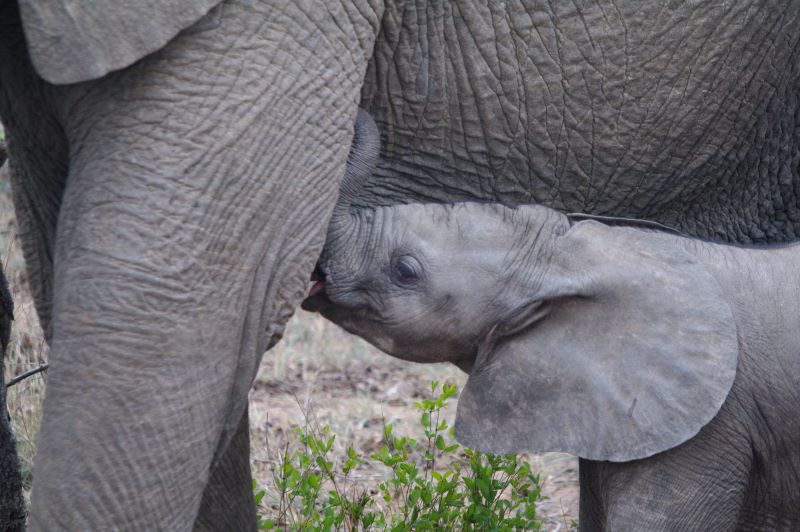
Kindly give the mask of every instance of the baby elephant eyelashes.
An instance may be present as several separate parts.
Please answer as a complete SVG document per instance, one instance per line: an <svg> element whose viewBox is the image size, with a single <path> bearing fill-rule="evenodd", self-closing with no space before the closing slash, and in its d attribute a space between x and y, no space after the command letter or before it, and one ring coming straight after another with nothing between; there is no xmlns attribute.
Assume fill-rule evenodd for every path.
<svg viewBox="0 0 800 532"><path fill-rule="evenodd" d="M406 255L393 258L390 265L390 273L393 281L402 286L411 286L415 285L419 282L421 275L421 266L415 258Z"/></svg>

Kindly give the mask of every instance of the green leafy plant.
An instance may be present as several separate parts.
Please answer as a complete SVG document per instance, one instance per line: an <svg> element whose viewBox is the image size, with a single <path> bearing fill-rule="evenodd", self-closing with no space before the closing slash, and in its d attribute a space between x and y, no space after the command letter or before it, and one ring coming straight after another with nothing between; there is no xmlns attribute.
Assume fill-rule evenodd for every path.
<svg viewBox="0 0 800 532"><path fill-rule="evenodd" d="M378 452L362 458L352 447L347 447L344 457L334 457L332 451L335 437L326 426L318 430L307 425L296 432L302 447L291 453L286 445L273 472L273 482L278 493L277 510L268 517L259 515L259 527L264 530L389 530L394 532L434 530L501 530L518 531L541 530L543 524L536 514L536 502L542 499L539 476L533 473L528 463L515 455L496 455L469 450L454 442L452 425L440 414L457 392L456 386L432 382L432 397L417 403L423 437L395 436L392 424L386 424L383 429L384 443ZM387 478L375 486L365 487L353 481L352 472L369 462L380 465L387 470ZM266 492L253 485L257 508L261 505Z"/></svg>

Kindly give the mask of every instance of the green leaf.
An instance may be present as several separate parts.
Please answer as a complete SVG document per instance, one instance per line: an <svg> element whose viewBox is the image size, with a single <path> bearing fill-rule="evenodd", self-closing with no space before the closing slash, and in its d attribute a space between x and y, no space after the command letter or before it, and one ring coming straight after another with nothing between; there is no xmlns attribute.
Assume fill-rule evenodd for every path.
<svg viewBox="0 0 800 532"><path fill-rule="evenodd" d="M334 446L336 435L327 427L308 426L295 431L300 450L280 453L273 486L280 490L281 511L280 521L267 520L258 515L258 526L262 531L275 529L327 531L340 530L392 530L398 532L432 530L542 530L542 521L536 516L536 502L542 499L539 481L527 462L512 454L502 455L484 454L463 448L454 441L454 427L442 413L446 400L458 394L455 386L434 381L431 385L432 397L417 402L423 438L417 439L409 435L394 436L392 423L383 427L384 445L377 451L361 458L352 445L347 445L341 455L337 455ZM360 464L381 465L389 469L389 480L357 489L347 484L349 473ZM266 495L254 479L252 485L254 499L259 511ZM457 453L448 460L436 460L437 470L427 470L440 454ZM320 495L324 484L325 496Z"/></svg>
<svg viewBox="0 0 800 532"><path fill-rule="evenodd" d="M425 505L428 506L431 504L433 497L432 493L428 490L424 489L420 491L420 493L421 497Z"/></svg>
<svg viewBox="0 0 800 532"><path fill-rule="evenodd" d="M456 395L457 391L457 386L453 384L445 384L443 387L442 398L447 399L452 397Z"/></svg>
<svg viewBox="0 0 800 532"><path fill-rule="evenodd" d="M492 497L491 489L487 481L483 478L476 478L476 484L481 494L485 498L483 499L489 501Z"/></svg>
<svg viewBox="0 0 800 532"><path fill-rule="evenodd" d="M426 428L430 427L430 413L426 411L422 414L420 419L421 423L422 426Z"/></svg>
<svg viewBox="0 0 800 532"><path fill-rule="evenodd" d="M256 506L259 506L265 495L265 493L263 490L254 494L254 501Z"/></svg>

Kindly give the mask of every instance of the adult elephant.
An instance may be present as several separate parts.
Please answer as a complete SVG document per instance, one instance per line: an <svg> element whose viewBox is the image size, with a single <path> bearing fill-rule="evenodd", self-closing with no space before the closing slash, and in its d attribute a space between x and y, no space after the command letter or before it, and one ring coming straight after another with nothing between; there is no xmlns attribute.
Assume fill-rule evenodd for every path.
<svg viewBox="0 0 800 532"><path fill-rule="evenodd" d="M691 235L733 242L776 242L794 239L800 229L798 200L798 9L791 4L715 3L557 3L381 2L167 0L159 3L87 2L7 0L0 7L0 116L8 131L15 197L37 308L51 344L51 366L35 475L31 524L35 529L184 528L252 528L254 524L247 457L247 391L262 352L276 340L298 301L318 253L344 168L359 98L376 119L383 136L382 166L356 202L364 205L477 198L542 203L562 210L645 218L672 225Z"/></svg>

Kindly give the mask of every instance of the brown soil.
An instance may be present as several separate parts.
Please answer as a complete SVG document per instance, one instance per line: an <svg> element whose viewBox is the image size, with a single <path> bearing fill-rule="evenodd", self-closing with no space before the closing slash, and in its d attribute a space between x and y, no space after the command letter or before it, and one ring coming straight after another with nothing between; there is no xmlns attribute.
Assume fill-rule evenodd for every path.
<svg viewBox="0 0 800 532"><path fill-rule="evenodd" d="M251 433L255 475L261 485L267 488L267 499L278 497L268 489L271 479L268 465L276 463L278 450L295 428L310 423L316 426L329 426L336 435L335 454L341 456L346 446L351 445L363 456L376 451L383 445L382 428L385 423L393 423L395 434L420 438L419 413L413 403L431 396L431 381L448 382L462 388L467 376L452 365L420 365L393 359L315 315L299 311L289 324L283 342L271 352L266 353L250 400ZM578 495L577 482L577 459L561 452L527 456L532 466L540 475L545 499L538 508L546 520L548 530L568 530L572 520L577 520ZM387 470L379 465L358 471L364 484L374 484L387 477ZM451 401L443 414L453 424L456 401ZM311 412L309 422L303 412Z"/></svg>

